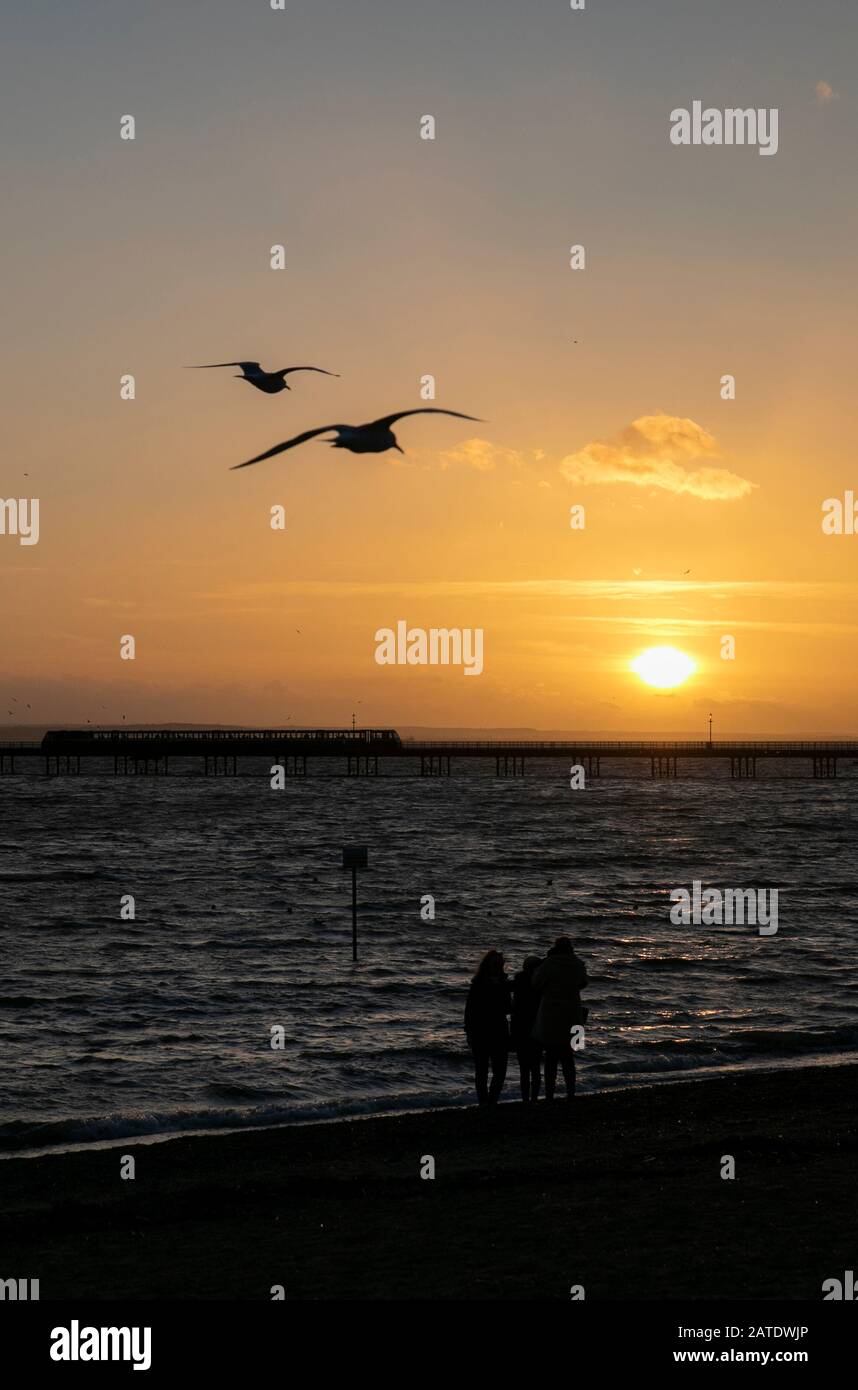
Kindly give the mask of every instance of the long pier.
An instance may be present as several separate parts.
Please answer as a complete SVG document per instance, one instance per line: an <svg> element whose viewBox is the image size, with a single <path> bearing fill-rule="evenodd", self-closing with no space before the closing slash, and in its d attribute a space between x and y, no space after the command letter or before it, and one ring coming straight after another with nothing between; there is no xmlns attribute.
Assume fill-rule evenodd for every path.
<svg viewBox="0 0 858 1390"><path fill-rule="evenodd" d="M858 740L805 741L581 740L545 741L423 741L402 739L394 730L344 729L256 729L166 730L51 730L41 742L0 742L0 775L15 774L34 759L41 759L47 776L78 775L96 761L111 763L114 775L167 775L176 759L193 759L199 772L207 776L238 776L240 759L263 758L282 767L286 776L306 776L311 766L321 760L342 759L348 776L376 776L386 760L412 760L414 774L424 777L450 776L466 760L494 761L496 777L522 777L528 765L562 758L570 768L580 767L588 778L604 776L604 767L635 760L649 765L650 778L677 778L680 766L693 761L704 768L728 763L732 779L756 779L758 765L766 760L787 759L798 765L799 773L819 779L836 778L839 764L858 758Z"/></svg>

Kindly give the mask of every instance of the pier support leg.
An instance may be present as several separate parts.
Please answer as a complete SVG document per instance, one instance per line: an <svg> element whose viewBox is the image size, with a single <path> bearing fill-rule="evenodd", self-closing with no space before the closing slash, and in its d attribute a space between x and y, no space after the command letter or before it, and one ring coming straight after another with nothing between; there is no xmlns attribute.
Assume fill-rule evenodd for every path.
<svg viewBox="0 0 858 1390"><path fill-rule="evenodd" d="M451 776L451 760L449 755L431 755L421 755L421 776L433 777L438 776ZM497 757L496 762L499 767L501 759ZM377 757L375 760L377 766Z"/></svg>
<svg viewBox="0 0 858 1390"><path fill-rule="evenodd" d="M284 767L285 776L306 776L306 755L296 754L291 754L284 752L276 756L275 761Z"/></svg>
<svg viewBox="0 0 858 1390"><path fill-rule="evenodd" d="M357 754L348 756L347 763L347 776L378 776L378 755ZM421 756L421 775L426 775L424 768L424 760Z"/></svg>
<svg viewBox="0 0 858 1390"><path fill-rule="evenodd" d="M525 776L524 770L525 760L523 755L507 754L496 756L496 775L505 777L512 776ZM447 776L449 773L449 756L447 762Z"/></svg>
<svg viewBox="0 0 858 1390"><path fill-rule="evenodd" d="M731 778L738 779L756 778L756 757L751 755L738 755L736 756L731 756Z"/></svg>
<svg viewBox="0 0 858 1390"><path fill-rule="evenodd" d="M655 756L651 756L651 778L668 778L677 776L677 760L675 756L669 755L659 755Z"/></svg>
<svg viewBox="0 0 858 1390"><path fill-rule="evenodd" d="M53 755L47 754L45 758L45 772L47 776L74 775L79 775L81 768L80 755L70 754L57 754Z"/></svg>

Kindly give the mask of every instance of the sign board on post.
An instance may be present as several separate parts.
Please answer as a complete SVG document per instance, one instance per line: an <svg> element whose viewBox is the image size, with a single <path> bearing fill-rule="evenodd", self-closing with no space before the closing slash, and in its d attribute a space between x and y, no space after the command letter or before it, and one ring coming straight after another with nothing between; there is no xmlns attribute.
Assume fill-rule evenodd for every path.
<svg viewBox="0 0 858 1390"><path fill-rule="evenodd" d="M357 962L357 870L366 868L368 864L368 851L366 846L351 845L343 847L343 867L352 870L352 960Z"/></svg>

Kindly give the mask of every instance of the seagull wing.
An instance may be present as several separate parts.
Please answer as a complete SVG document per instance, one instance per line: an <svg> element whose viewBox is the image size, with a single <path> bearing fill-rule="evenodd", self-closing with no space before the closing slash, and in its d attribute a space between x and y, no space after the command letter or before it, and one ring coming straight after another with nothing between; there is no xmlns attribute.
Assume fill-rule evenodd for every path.
<svg viewBox="0 0 858 1390"><path fill-rule="evenodd" d="M234 362L227 362L215 364L194 364L187 369L202 369L232 366L238 366L244 371L254 373L263 374L259 362L239 361Z"/></svg>
<svg viewBox="0 0 858 1390"><path fill-rule="evenodd" d="M297 366L284 369L279 374L284 376L290 373L298 371L311 371L338 377L340 374L332 372L312 366Z"/></svg>
<svg viewBox="0 0 858 1390"><path fill-rule="evenodd" d="M232 466L231 471L249 466L279 454L317 436L332 430L339 432L348 429L348 426L333 424L307 431L277 445L255 457L240 464Z"/></svg>
<svg viewBox="0 0 858 1390"><path fill-rule="evenodd" d="M389 426L402 418L421 413L438 413L474 421L479 421L479 417L474 417L458 412L432 407L424 407L395 413L370 422L374 426Z"/></svg>

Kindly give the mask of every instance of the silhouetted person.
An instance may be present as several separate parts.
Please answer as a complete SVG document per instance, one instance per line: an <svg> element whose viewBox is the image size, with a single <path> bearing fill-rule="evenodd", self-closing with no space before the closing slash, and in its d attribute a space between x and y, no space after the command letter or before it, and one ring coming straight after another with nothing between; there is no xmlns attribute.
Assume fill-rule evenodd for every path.
<svg viewBox="0 0 858 1390"><path fill-rule="evenodd" d="M562 1065L568 1101L574 1098L576 1078L575 1058L571 1043L571 1030L574 1025L583 1023L585 1016L580 997L580 990L588 984L585 966L575 954L571 940L565 936L559 938L533 976L533 986L539 997L539 1005L533 1031L534 1038L545 1046L545 1089L547 1102L553 1100L558 1064Z"/></svg>
<svg viewBox="0 0 858 1390"><path fill-rule="evenodd" d="M518 1058L522 1099L525 1103L536 1102L540 1091L542 1046L532 1035L540 1000L533 986L533 975L542 962L538 956L527 956L522 968L514 978L512 988L511 1041Z"/></svg>
<svg viewBox="0 0 858 1390"><path fill-rule="evenodd" d="M507 1019L511 1006L509 982L504 972L504 958L501 952L491 948L482 959L470 985L465 1011L465 1031L474 1059L476 1092L480 1105L496 1103L503 1087L508 1062L509 1034ZM487 1079L490 1065L492 1076L490 1086Z"/></svg>

